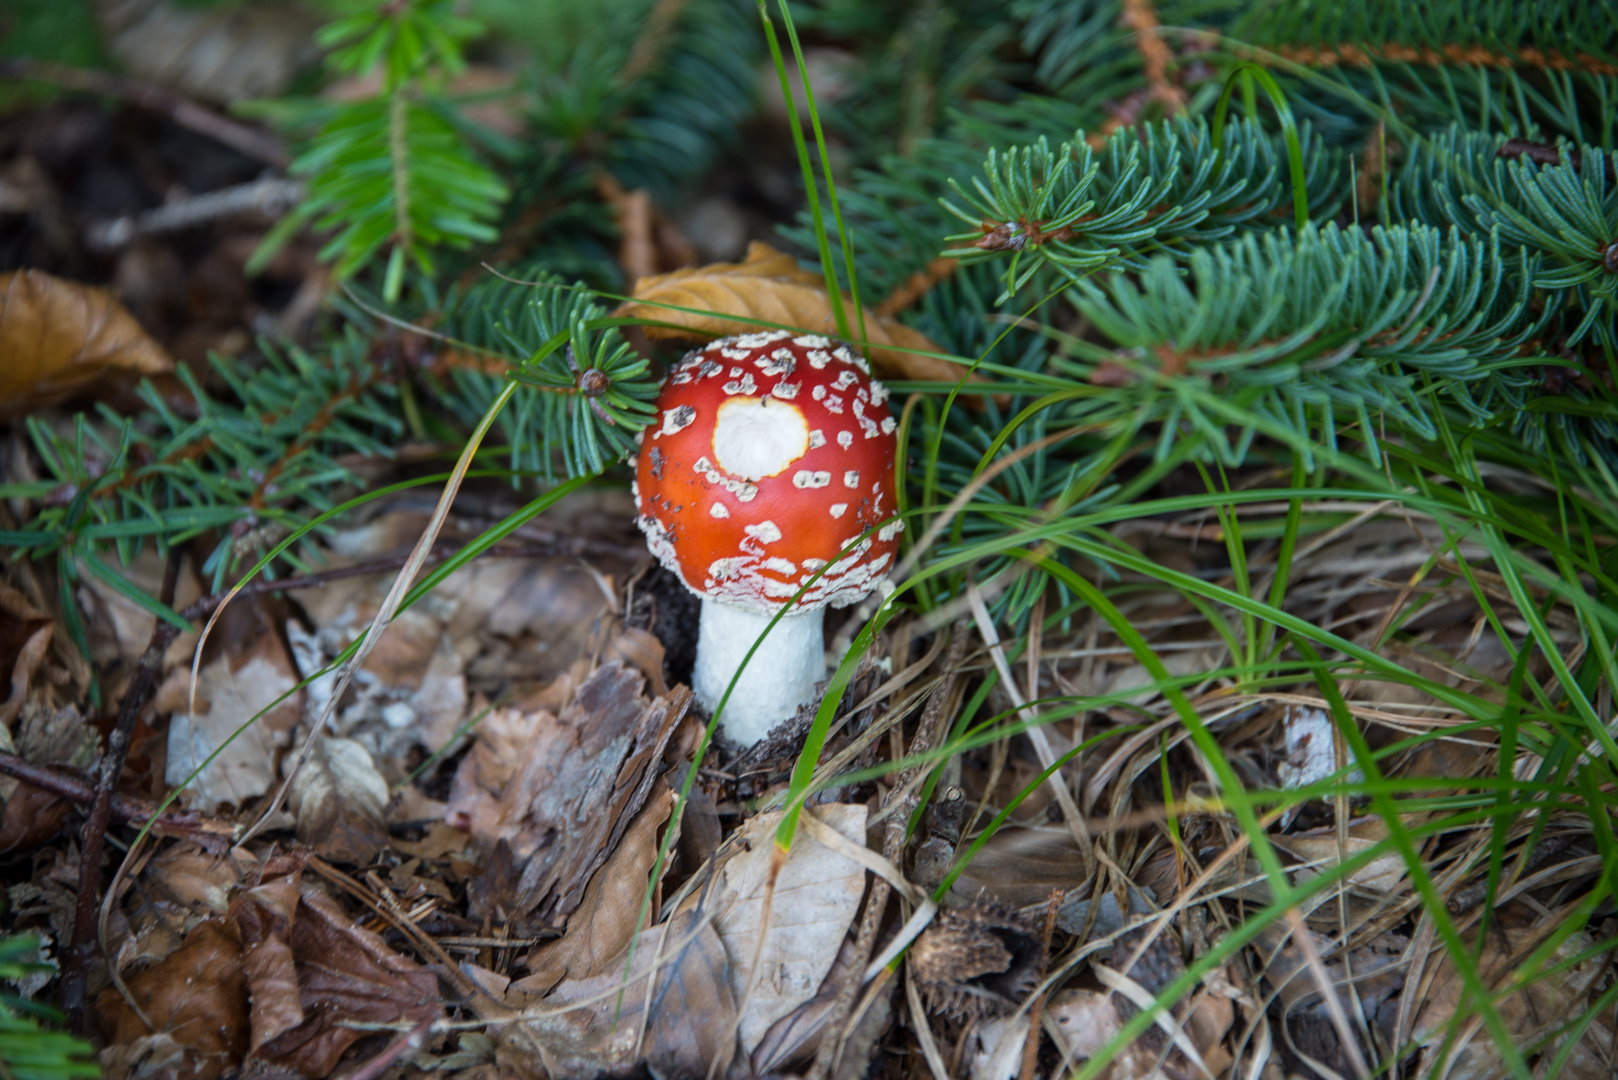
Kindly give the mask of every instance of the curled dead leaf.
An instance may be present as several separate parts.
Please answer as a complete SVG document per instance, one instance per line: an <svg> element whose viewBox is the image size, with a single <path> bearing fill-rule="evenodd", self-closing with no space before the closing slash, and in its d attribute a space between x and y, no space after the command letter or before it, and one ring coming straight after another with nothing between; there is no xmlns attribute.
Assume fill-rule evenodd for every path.
<svg viewBox="0 0 1618 1080"><path fill-rule="evenodd" d="M151 859L142 873L142 885L156 897L161 897L200 914L225 914L241 877L231 855L210 852L195 843L183 842L164 849Z"/></svg>
<svg viewBox="0 0 1618 1080"><path fill-rule="evenodd" d="M153 375L172 371L173 361L107 290L66 281L34 269L0 275L0 357L0 414L17 415L68 396L111 371L124 371L139 375Z"/></svg>
<svg viewBox="0 0 1618 1080"><path fill-rule="evenodd" d="M837 333L824 278L800 269L793 257L755 240L742 263L718 263L640 278L636 283L633 299L617 308L615 315L651 319L674 326L646 326L643 331L652 339L694 339L746 332L758 328L737 318L754 319L823 334ZM955 382L962 375L963 367L950 361L901 350L943 351L924 335L893 318L879 316L866 309L863 318L868 344L864 350L879 378ZM660 304L695 309L700 313L673 310ZM845 304L852 312L852 301L845 296Z"/></svg>
<svg viewBox="0 0 1618 1080"><path fill-rule="evenodd" d="M111 1044L132 1043L153 1034L165 1036L182 1051L171 1061L162 1073L183 1080L214 1080L239 1062L248 1048L249 1031L247 985L241 961L242 949L231 930L221 920L211 919L199 923L187 936L181 947L159 962L125 979L132 996L153 1024L155 1031L149 1030L114 987L102 991L96 1005Z"/></svg>
<svg viewBox="0 0 1618 1080"><path fill-rule="evenodd" d="M715 925L730 958L730 980L733 993L743 1013L739 1034L743 1050L750 1055L772 1025L817 994L835 959L864 892L865 870L854 858L828 847L800 828L775 883L768 932L761 949L758 938L763 926L764 904L780 811L756 814L741 828L742 840L749 848L723 866L715 899ZM807 810L855 845L864 847L867 809L864 805L835 804ZM757 963L760 977L752 978Z"/></svg>
<svg viewBox="0 0 1618 1080"><path fill-rule="evenodd" d="M295 961L287 937L299 901L297 885L285 877L261 885L247 892L235 907L233 915L245 944L243 965L249 989L251 1008L251 1047L256 1053L267 1043L300 1025L305 1020L298 989Z"/></svg>
<svg viewBox="0 0 1618 1080"><path fill-rule="evenodd" d="M627 953L613 958L600 976L562 982L533 1014L500 1030L500 1060L510 1071L525 1076L541 1075L531 1065L537 1057L552 1080L620 1074L643 1060L655 1076L678 1080L724 1075L736 1051L736 1006L727 972L727 954L705 909L676 912L669 922L646 931L635 938L632 970L626 980ZM648 980L655 967L656 985L649 993Z"/></svg>
<svg viewBox="0 0 1618 1080"><path fill-rule="evenodd" d="M389 788L365 748L353 740L323 737L295 778L289 796L289 807L296 816L297 837L325 859L362 865L369 863L388 843L386 812L389 800Z"/></svg>
<svg viewBox="0 0 1618 1080"><path fill-rule="evenodd" d="M390 949L377 934L359 927L326 895L301 883L302 860L290 856L268 864L262 884L239 897L229 915L245 946L243 975L253 995L252 1042L255 1057L311 1077L329 1076L347 1049L366 1034L361 1024L415 1024L437 1018L442 1011L435 975Z"/></svg>

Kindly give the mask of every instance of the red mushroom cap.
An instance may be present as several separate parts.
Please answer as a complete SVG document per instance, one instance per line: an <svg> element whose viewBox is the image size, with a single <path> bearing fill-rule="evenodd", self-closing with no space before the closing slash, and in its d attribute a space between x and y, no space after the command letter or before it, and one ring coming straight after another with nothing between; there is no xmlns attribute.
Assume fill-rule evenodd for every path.
<svg viewBox="0 0 1618 1080"><path fill-rule="evenodd" d="M638 519L652 552L694 592L724 603L769 613L779 609L822 565L828 568L803 596L799 609L851 604L867 594L892 563L903 523L895 521L848 548L861 535L894 513L895 421L886 406L887 391L870 377L866 361L848 348L817 335L769 331L721 339L688 354L666 382L657 403L658 415L642 435L636 482Z"/></svg>

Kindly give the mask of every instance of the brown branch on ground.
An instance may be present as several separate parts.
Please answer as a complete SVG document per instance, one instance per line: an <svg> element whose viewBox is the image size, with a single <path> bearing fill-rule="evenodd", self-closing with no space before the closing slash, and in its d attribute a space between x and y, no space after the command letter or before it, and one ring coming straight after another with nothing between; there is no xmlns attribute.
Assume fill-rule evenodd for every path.
<svg viewBox="0 0 1618 1080"><path fill-rule="evenodd" d="M430 1018L422 1021L408 1032L397 1039L381 1052L351 1073L347 1074L342 1080L375 1080L407 1054L419 1050L436 1021Z"/></svg>
<svg viewBox="0 0 1618 1080"><path fill-rule="evenodd" d="M88 1024L86 1005L89 966L96 944L96 923L101 876L101 859L112 814L113 791L122 772L135 722L157 689L162 673L162 657L178 631L173 622L157 619L147 648L140 658L107 741L98 772L94 802L81 834L78 886L72 937L64 965L62 1001L76 1034L85 1034ZM159 600L165 607L172 604L181 564L181 548L170 549Z"/></svg>
<svg viewBox="0 0 1618 1080"><path fill-rule="evenodd" d="M161 835L189 838L211 847L220 847L235 835L235 825L188 811L160 811L156 803L115 793L110 802L111 816L119 821L141 823L152 822L152 831ZM84 807L95 803L97 788L76 771L32 764L9 752L0 751L0 773Z"/></svg>
<svg viewBox="0 0 1618 1080"><path fill-rule="evenodd" d="M657 252L653 234L653 208L649 192L643 188L630 191L609 174L602 172L597 175L595 183L597 194L612 208L620 234L618 261L633 292L634 281L657 273Z"/></svg>
<svg viewBox="0 0 1618 1080"><path fill-rule="evenodd" d="M1037 993L1029 1008L1029 1030L1024 1046L1024 1053L1019 1080L1035 1080L1040 1042L1042 1017L1046 993ZM1063 890L1053 889L1049 897L1037 972L1037 978L1042 984L1046 976L1058 911L1064 896Z"/></svg>
<svg viewBox="0 0 1618 1080"><path fill-rule="evenodd" d="M1145 72L1153 98L1172 111L1185 105L1185 92L1170 80L1167 69L1174 55L1162 38L1160 25L1150 0L1124 0L1121 21L1137 33L1136 45L1144 60Z"/></svg>
<svg viewBox="0 0 1618 1080"><path fill-rule="evenodd" d="M697 260L688 238L655 206L647 189L626 190L618 180L604 170L596 173L594 180L595 192L612 210L621 235L618 258L631 292L639 279L653 276L661 271L692 264Z"/></svg>
<svg viewBox="0 0 1618 1080"><path fill-rule="evenodd" d="M1496 156L1510 160L1526 157L1530 161L1540 165L1555 166L1563 164L1563 150L1553 145L1515 137L1507 140L1496 152ZM1566 161L1576 170L1582 170L1582 152L1574 146L1566 149ZM1611 155L1603 155L1606 177L1609 181L1618 180L1618 169Z"/></svg>
<svg viewBox="0 0 1618 1080"><path fill-rule="evenodd" d="M38 80L69 89L112 96L144 109L165 114L176 123L277 169L286 169L290 159L280 140L270 133L231 120L175 92L118 75L26 58L0 59L0 77Z"/></svg>

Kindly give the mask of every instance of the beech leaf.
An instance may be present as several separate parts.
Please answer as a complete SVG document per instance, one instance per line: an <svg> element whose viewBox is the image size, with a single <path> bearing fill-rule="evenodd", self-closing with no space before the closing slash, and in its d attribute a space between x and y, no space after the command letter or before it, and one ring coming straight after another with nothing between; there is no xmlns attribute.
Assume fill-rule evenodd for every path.
<svg viewBox="0 0 1618 1080"><path fill-rule="evenodd" d="M266 865L263 883L239 897L230 914L245 946L245 975L253 995L252 1042L255 1056L311 1077L329 1076L346 1050L365 1035L362 1024L413 1024L437 1018L442 1012L435 975L389 948L380 936L355 924L331 898L301 883L302 861L293 855Z"/></svg>
<svg viewBox="0 0 1618 1080"><path fill-rule="evenodd" d="M551 1080L565 1080L623 1073L644 1060L654 1076L678 1080L724 1075L735 1052L736 1005L727 976L728 959L706 909L678 911L670 920L639 935L634 942L633 966L627 980L623 977L628 954L616 956L597 977L564 980L530 1017L500 1029L501 1059L522 1075L539 1075L529 1065L537 1056ZM647 981L655 966L656 988L649 995ZM642 1038L641 1029L648 998L652 1001ZM562 1011L573 1002L580 1007Z"/></svg>
<svg viewBox="0 0 1618 1080"><path fill-rule="evenodd" d="M16 415L69 396L111 371L124 371L139 375L153 375L172 371L173 361L108 290L66 281L34 269L0 274L0 357L0 413Z"/></svg>
<svg viewBox="0 0 1618 1080"><path fill-rule="evenodd" d="M369 752L359 743L348 739L321 737L312 755L295 777L289 796L289 807L296 816L297 837L324 858L365 866L389 843L385 812L390 798L387 783L379 773Z"/></svg>
<svg viewBox="0 0 1618 1080"><path fill-rule="evenodd" d="M102 991L96 1003L111 1044L129 1043L153 1033L167 1036L183 1050L183 1056L168 1073L182 1080L213 1080L237 1064L247 1049L249 1032L247 986L241 961L241 947L219 919L204 920L190 931L181 947L162 960L125 979L129 990L155 1028L152 1033L112 986Z"/></svg>
<svg viewBox="0 0 1618 1080"><path fill-rule="evenodd" d="M800 829L776 880L768 933L761 951L758 947L775 834L782 812L772 811L753 816L740 831L751 849L733 858L723 867L715 903L715 925L731 959L730 983L743 1015L739 1033L744 1051L751 1054L773 1024L815 996L834 962L864 892L864 868L852 858L828 848ZM836 804L807 810L856 845L864 847L867 809L864 805ZM756 960L763 970L748 992Z"/></svg>
<svg viewBox="0 0 1618 1080"><path fill-rule="evenodd" d="M747 332L758 328L737 318L754 319L832 336L838 333L824 279L799 267L793 257L754 240L743 263L717 263L638 279L632 300L620 306L614 314L672 323L677 326L645 326L646 337L657 339L695 339ZM866 309L863 316L868 345L863 350L878 378L952 382L959 380L964 367L951 361L899 350L943 351L926 336L891 317L880 317ZM850 312L850 332L859 333L850 298L845 297L845 309ZM662 304L701 310L703 314L672 310Z"/></svg>

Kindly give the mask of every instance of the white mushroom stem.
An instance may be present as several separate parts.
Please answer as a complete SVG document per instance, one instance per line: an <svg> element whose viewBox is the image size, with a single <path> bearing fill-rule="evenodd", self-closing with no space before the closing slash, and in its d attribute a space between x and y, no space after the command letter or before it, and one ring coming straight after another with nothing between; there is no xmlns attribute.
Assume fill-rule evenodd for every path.
<svg viewBox="0 0 1618 1080"><path fill-rule="evenodd" d="M825 678L823 606L800 614L789 614L779 621L748 662L722 712L721 728L728 739L748 748L760 741L776 726L793 715L800 705L813 699L816 683ZM751 648L767 628L773 616L703 598L693 685L698 700L711 712L719 703Z"/></svg>

